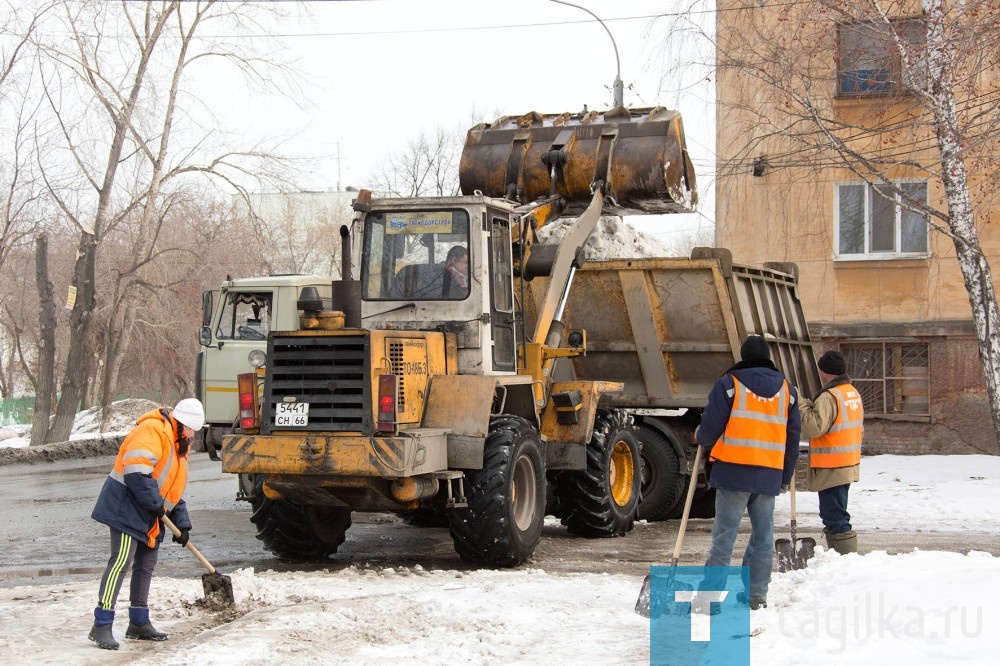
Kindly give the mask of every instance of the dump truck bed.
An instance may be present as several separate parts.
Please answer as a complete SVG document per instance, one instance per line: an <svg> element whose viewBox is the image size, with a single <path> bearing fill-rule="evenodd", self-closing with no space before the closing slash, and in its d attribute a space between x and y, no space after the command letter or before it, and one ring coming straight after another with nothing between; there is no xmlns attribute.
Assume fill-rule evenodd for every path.
<svg viewBox="0 0 1000 666"><path fill-rule="evenodd" d="M704 408L712 384L739 359L740 345L748 334L763 334L770 344L773 361L804 397L812 397L821 387L806 322L797 293L796 268L791 264L756 267L733 264L728 250L698 247L690 258L656 258L608 261L588 261L576 274L562 319L567 329L584 328L587 334L587 355L558 361L556 379L598 379L625 383L624 392L609 397L612 405L624 408Z"/></svg>

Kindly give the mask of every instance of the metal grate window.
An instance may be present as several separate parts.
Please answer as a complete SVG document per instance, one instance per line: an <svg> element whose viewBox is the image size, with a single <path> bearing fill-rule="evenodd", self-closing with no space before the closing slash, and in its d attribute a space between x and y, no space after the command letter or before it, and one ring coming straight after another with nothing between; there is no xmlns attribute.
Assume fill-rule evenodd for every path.
<svg viewBox="0 0 1000 666"><path fill-rule="evenodd" d="M929 416L929 381L930 371L929 348L926 343L900 342L875 342L871 343L841 345L847 364L847 372L863 399L866 416L884 415Z"/></svg>
<svg viewBox="0 0 1000 666"><path fill-rule="evenodd" d="M390 341L388 345L389 360L392 368L392 373L396 375L398 379L397 404L397 412L401 414L405 411L406 407L405 400L405 379L406 375L403 370L404 356L403 346L401 342Z"/></svg>

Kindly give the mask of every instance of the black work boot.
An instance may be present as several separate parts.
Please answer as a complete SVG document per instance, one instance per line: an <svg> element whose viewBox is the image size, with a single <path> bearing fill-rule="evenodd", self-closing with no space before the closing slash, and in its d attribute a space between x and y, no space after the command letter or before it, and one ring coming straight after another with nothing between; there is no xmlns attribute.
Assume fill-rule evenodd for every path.
<svg viewBox="0 0 1000 666"><path fill-rule="evenodd" d="M88 635L89 640L96 642L98 647L102 649L115 650L119 650L119 644L114 638L112 632L112 625L108 624L104 625L99 625L95 624Z"/></svg>
<svg viewBox="0 0 1000 666"><path fill-rule="evenodd" d="M147 622L141 625L136 625L130 622L125 635L127 639L162 641L168 639L168 634L155 629L151 622Z"/></svg>
<svg viewBox="0 0 1000 666"><path fill-rule="evenodd" d="M114 638L112 632L112 626L116 611L104 609L97 607L94 611L95 622L88 635L88 639L97 643L98 647L102 649L115 650L119 650L119 644Z"/></svg>
<svg viewBox="0 0 1000 666"><path fill-rule="evenodd" d="M149 609L143 606L132 606L129 610L130 621L126 634L126 638L130 639L160 641L166 640L169 634L155 630L149 619Z"/></svg>
<svg viewBox="0 0 1000 666"><path fill-rule="evenodd" d="M737 593L737 602L742 605L747 606L752 610L756 610L767 607L766 597L752 596L745 591Z"/></svg>

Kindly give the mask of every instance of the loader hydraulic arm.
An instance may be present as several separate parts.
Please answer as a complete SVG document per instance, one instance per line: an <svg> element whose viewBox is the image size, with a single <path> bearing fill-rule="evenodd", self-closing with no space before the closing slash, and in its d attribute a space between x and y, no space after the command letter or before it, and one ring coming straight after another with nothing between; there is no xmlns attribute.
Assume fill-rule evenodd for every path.
<svg viewBox="0 0 1000 666"><path fill-rule="evenodd" d="M551 269L549 286L539 307L535 329L530 339L530 343L543 344L547 342L553 321L559 318L579 259L585 244L598 223L603 206L604 198L602 187L598 184L591 202L572 228L561 240L556 249Z"/></svg>

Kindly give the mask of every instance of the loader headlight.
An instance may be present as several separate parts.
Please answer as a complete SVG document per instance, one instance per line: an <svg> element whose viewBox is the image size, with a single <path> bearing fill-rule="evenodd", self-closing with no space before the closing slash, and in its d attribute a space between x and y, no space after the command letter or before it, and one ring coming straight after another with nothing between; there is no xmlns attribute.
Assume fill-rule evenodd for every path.
<svg viewBox="0 0 1000 666"><path fill-rule="evenodd" d="M255 368L260 368L265 366L266 362L266 353L262 350L256 349L249 352L248 357L248 361L251 366Z"/></svg>

